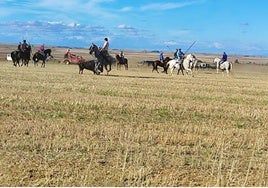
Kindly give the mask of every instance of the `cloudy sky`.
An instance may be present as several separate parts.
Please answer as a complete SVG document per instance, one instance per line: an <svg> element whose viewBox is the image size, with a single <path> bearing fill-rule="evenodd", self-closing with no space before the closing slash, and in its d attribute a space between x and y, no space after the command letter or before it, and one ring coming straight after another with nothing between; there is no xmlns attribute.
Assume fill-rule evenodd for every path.
<svg viewBox="0 0 268 188"><path fill-rule="evenodd" d="M158 50L173 51L177 48L182 48L185 52L192 43L196 41L190 52L219 53L225 51L229 54L256 55L268 55L267 12L268 0L221 0L63 0L43 0L39 1L31 0L0 0L0 43L17 43L25 39L32 44L37 45L41 44L50 45L76 47L87 47L93 42L100 46L103 44L104 37L110 38L110 47L116 49Z"/></svg>

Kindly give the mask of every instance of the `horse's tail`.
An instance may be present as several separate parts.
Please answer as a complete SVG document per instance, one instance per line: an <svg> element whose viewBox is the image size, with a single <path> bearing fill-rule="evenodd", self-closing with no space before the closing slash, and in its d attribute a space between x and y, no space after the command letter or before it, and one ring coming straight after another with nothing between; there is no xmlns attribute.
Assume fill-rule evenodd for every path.
<svg viewBox="0 0 268 188"><path fill-rule="evenodd" d="M229 70L232 70L232 66L233 66L231 61L230 63L229 61Z"/></svg>
<svg viewBox="0 0 268 188"><path fill-rule="evenodd" d="M39 52L36 52L33 56L32 60L33 60L36 64L39 60L37 56L37 53Z"/></svg>
<svg viewBox="0 0 268 188"><path fill-rule="evenodd" d="M169 68L170 62L169 60L168 62L167 62L165 67L168 68Z"/></svg>

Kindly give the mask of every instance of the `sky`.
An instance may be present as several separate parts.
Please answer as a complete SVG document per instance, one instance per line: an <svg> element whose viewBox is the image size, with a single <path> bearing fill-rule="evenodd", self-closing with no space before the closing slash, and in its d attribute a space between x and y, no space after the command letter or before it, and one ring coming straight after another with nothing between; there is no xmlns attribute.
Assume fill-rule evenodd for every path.
<svg viewBox="0 0 268 188"><path fill-rule="evenodd" d="M262 0L154 0L47 0L0 0L0 43L9 43L16 44L25 39L31 44L35 45L39 45L43 43L47 46L56 46L88 48L92 42L101 47L106 36L110 42L110 48L115 49L173 51L177 48L181 48L183 51L201 53L214 53L221 54L224 50L227 54L256 55L268 56L268 32L267 15L268 0Z"/></svg>

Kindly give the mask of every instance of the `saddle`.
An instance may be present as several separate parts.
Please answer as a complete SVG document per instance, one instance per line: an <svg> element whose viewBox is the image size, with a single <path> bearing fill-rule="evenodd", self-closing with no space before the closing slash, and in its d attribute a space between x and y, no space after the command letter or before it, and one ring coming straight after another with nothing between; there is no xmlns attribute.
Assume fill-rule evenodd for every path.
<svg viewBox="0 0 268 188"><path fill-rule="evenodd" d="M40 54L44 57L46 57L46 54L44 52L40 51L39 50L39 54Z"/></svg>

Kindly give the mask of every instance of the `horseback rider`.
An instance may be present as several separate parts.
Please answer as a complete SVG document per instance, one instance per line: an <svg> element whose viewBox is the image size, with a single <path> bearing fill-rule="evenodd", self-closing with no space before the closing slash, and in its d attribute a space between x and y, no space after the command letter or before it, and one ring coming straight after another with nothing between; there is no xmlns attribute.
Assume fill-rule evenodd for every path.
<svg viewBox="0 0 268 188"><path fill-rule="evenodd" d="M65 58L73 58L77 55L71 53L71 49L69 47L66 51L65 56Z"/></svg>
<svg viewBox="0 0 268 188"><path fill-rule="evenodd" d="M23 40L23 43L21 45L21 51L23 52L27 51L26 50L29 46L26 42L26 40Z"/></svg>
<svg viewBox="0 0 268 188"><path fill-rule="evenodd" d="M185 55L181 50L180 48L177 53L178 61L179 65L180 63L181 65L184 58L184 54Z"/></svg>
<svg viewBox="0 0 268 188"><path fill-rule="evenodd" d="M46 56L44 50L45 52L44 44L40 45L40 46L38 50L41 55Z"/></svg>
<svg viewBox="0 0 268 188"><path fill-rule="evenodd" d="M228 56L227 55L224 51L222 57L222 58L220 62L220 64L225 63L223 62L227 61Z"/></svg>
<svg viewBox="0 0 268 188"><path fill-rule="evenodd" d="M162 51L161 50L159 57L160 62L163 63L164 59L164 56Z"/></svg>
<svg viewBox="0 0 268 188"><path fill-rule="evenodd" d="M109 43L108 38L104 38L104 42L103 46L100 50L100 54L101 54L103 58L102 57L102 62L100 62L96 61L95 64L95 71L97 71L100 64L101 65L102 65L105 57L106 59L109 55L108 51L109 45Z"/></svg>
<svg viewBox="0 0 268 188"><path fill-rule="evenodd" d="M176 49L176 51L174 53L174 59L178 59L178 49Z"/></svg>
<svg viewBox="0 0 268 188"><path fill-rule="evenodd" d="M123 51L121 51L119 56L120 56L122 63L123 65L124 63L124 55Z"/></svg>
<svg viewBox="0 0 268 188"><path fill-rule="evenodd" d="M19 42L17 49L20 53L22 50L22 44L23 43Z"/></svg>

